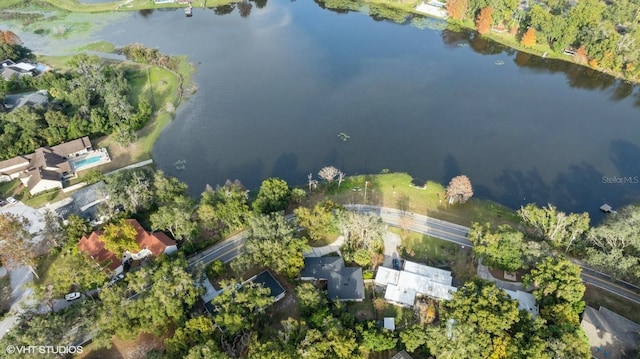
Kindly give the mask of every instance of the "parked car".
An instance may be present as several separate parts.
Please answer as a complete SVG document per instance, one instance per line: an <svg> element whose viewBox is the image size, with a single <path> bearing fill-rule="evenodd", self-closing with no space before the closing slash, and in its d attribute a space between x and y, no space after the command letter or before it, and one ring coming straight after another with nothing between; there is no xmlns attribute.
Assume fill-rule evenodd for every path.
<svg viewBox="0 0 640 359"><path fill-rule="evenodd" d="M124 275L125 274L121 273L117 275L110 280L108 285L109 287L113 285L123 279L124 279Z"/></svg>
<svg viewBox="0 0 640 359"><path fill-rule="evenodd" d="M396 258L395 257L392 261L392 265L394 270L400 270L400 263L398 259Z"/></svg>
<svg viewBox="0 0 640 359"><path fill-rule="evenodd" d="M81 293L79 292L73 292L65 295L65 299L68 301L73 301L78 299L81 297Z"/></svg>
<svg viewBox="0 0 640 359"><path fill-rule="evenodd" d="M16 199L12 197L8 197L6 200L8 203L13 204L17 203L17 200Z"/></svg>

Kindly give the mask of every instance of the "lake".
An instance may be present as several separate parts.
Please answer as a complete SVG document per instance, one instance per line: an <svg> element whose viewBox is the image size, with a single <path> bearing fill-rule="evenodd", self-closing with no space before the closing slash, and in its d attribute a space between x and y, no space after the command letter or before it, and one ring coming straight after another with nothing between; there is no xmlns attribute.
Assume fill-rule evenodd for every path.
<svg viewBox="0 0 640 359"><path fill-rule="evenodd" d="M416 18L409 22L429 29L386 21L356 12L340 13L324 9L314 2L271 0L254 3L249 15L242 18L236 6L215 9L194 9L193 17L187 19L182 10L147 11L110 24L96 36L122 46L136 41L170 54L187 54L197 69L194 79L199 89L183 104L154 147L153 156L160 168L188 183L193 194L200 194L207 184L221 184L228 179L238 179L249 188L257 188L262 180L275 175L293 184L305 184L308 172L316 174L321 167L332 164L348 174L378 173L384 169L407 172L421 181L432 179L446 184L453 175L468 174L478 197L492 199L514 208L533 201L543 205L549 202L566 211L588 211L598 221L600 204L607 203L616 208L640 199L640 138L639 93L636 87L579 66L520 53L479 37L474 32L441 30L439 21ZM345 142L338 137L341 132L351 137Z"/></svg>

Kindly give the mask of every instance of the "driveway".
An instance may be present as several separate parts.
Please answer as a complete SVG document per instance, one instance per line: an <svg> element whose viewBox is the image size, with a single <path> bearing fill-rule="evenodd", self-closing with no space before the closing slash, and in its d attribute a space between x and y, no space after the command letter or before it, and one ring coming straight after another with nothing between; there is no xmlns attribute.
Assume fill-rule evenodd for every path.
<svg viewBox="0 0 640 359"><path fill-rule="evenodd" d="M383 235L384 245L384 258L382 266L390 268L393 268L393 259L400 259L399 253L397 251L397 247L401 245L401 239L399 235L388 231Z"/></svg>
<svg viewBox="0 0 640 359"><path fill-rule="evenodd" d="M340 236L331 244L326 246L320 247L312 247L308 252L304 253L304 257L321 257L326 255L330 253L337 252L339 253L340 247L344 244L344 240L345 240L344 236Z"/></svg>

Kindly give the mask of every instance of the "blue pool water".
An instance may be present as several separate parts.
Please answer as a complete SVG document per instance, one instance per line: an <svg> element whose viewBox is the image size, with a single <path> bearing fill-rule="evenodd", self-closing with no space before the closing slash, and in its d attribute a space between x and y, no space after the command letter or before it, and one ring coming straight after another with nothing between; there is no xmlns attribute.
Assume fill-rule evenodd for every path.
<svg viewBox="0 0 640 359"><path fill-rule="evenodd" d="M102 158L99 156L94 156L96 157L91 157L83 159L73 163L74 166L76 170L80 169L89 165L92 164L99 162Z"/></svg>

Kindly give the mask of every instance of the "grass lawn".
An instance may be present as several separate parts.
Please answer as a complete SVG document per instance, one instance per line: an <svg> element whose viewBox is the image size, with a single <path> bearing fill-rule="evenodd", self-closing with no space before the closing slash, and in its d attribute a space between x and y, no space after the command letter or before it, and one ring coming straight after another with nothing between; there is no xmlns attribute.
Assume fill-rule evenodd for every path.
<svg viewBox="0 0 640 359"><path fill-rule="evenodd" d="M411 176L405 173L390 173L388 174L366 175L350 177L345 180L339 189L333 188L326 193L329 198L339 203L363 203L401 209L412 212L422 214L463 225L468 226L474 221L482 223L489 222L495 225L507 223L513 225L519 222L516 212L504 206L491 201L485 200L471 199L468 203L449 206L444 200L445 187L439 183L428 181L425 187L413 187ZM365 200L365 182L368 182L366 193Z"/></svg>
<svg viewBox="0 0 640 359"><path fill-rule="evenodd" d="M399 228L391 227L388 230L401 236L402 243L402 247L407 248L400 253L403 258L420 263L424 263L428 265L437 267L442 266L448 267L454 274L454 284L461 284L468 280L477 274L477 267L473 260L472 251L469 247L462 248L456 244L436 238L418 233L409 231L407 232Z"/></svg>
<svg viewBox="0 0 640 359"><path fill-rule="evenodd" d="M125 11L129 11L145 9L168 8L183 7L185 5L177 5L172 3L168 4L155 4L150 0L132 0L126 4L122 1L115 1L103 3L89 4L82 4L75 0L42 0L61 9L74 12L106 12L116 10ZM206 7L213 7L234 2L236 1L220 0L192 0L192 6L197 8Z"/></svg>
<svg viewBox="0 0 640 359"><path fill-rule="evenodd" d="M391 227L390 231L399 235L402 240L402 247L406 248L403 254L403 257L425 263L431 266L435 266L449 264L457 259L460 253L460 246L454 243L446 241L426 235L415 232L405 231L399 228Z"/></svg>
<svg viewBox="0 0 640 359"><path fill-rule="evenodd" d="M375 309L373 305L373 283L365 283L365 299L361 302L347 302L347 311L356 317L358 321L374 320L376 317Z"/></svg>
<svg viewBox="0 0 640 359"><path fill-rule="evenodd" d="M4 182L0 183L0 198L13 197L23 202L27 205L35 208L39 208L49 203L53 203L69 196L70 195L60 190L47 192L32 196L28 192L27 188L23 186L20 180L16 179L9 182Z"/></svg>
<svg viewBox="0 0 640 359"><path fill-rule="evenodd" d="M618 296L598 288L590 285L586 285L586 289L584 299L587 305L597 309L602 306L612 311L637 323L640 323L640 305L622 298Z"/></svg>

